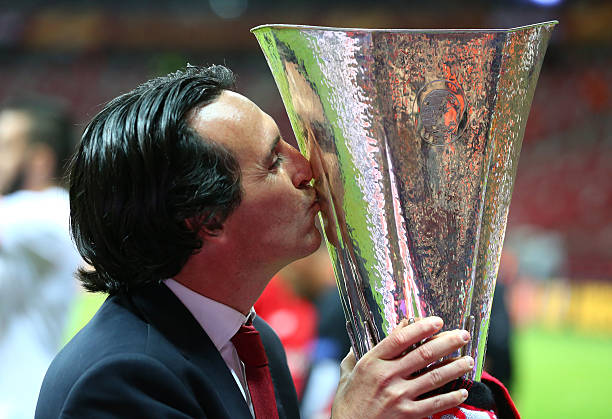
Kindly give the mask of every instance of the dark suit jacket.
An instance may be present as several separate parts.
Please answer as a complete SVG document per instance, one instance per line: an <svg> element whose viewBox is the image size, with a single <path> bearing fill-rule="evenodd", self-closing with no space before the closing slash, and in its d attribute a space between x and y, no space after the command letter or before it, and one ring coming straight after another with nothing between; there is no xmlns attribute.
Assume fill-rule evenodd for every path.
<svg viewBox="0 0 612 419"><path fill-rule="evenodd" d="M36 419L51 418L213 418L252 419L246 403L231 373L210 339L176 296L164 284L155 284L144 290L109 297L89 323L65 346L52 363L44 379L36 410ZM280 418L298 418L299 414L297 398L287 365L284 351L277 336L263 320L257 318L254 323L261 335L270 364Z"/></svg>

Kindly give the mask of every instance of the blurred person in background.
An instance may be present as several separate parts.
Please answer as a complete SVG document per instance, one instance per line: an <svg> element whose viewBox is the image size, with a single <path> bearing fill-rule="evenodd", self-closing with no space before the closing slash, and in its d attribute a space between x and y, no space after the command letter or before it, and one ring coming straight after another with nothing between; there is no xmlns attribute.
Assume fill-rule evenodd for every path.
<svg viewBox="0 0 612 419"><path fill-rule="evenodd" d="M316 333L310 349L308 370L300 406L302 417L308 419L329 417L331 413L331 408L340 376L340 365L344 356L350 349L350 343L346 329L346 323L334 277L333 269L326 246L322 245L315 253L308 257L297 261L281 271L281 275L286 276L298 294L302 295L314 304L316 315Z"/></svg>
<svg viewBox="0 0 612 419"><path fill-rule="evenodd" d="M76 288L73 274L81 260L69 236L69 211L68 194L61 186L64 165L74 147L73 127L65 107L50 98L16 99L0 107L0 419L29 418L33 416L40 387L46 370L61 345L68 313Z"/></svg>

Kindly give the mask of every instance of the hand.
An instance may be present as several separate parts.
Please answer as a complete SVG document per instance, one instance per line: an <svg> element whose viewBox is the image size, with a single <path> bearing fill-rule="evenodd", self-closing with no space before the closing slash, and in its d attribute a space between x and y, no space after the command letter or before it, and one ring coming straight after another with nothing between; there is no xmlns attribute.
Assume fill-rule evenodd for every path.
<svg viewBox="0 0 612 419"><path fill-rule="evenodd" d="M404 321L389 335L367 353L357 362L352 350L341 363L341 378L332 409L332 419L415 418L423 418L456 406L463 402L468 396L465 389L435 395L422 400L420 396L462 376L473 368L474 360L469 356L455 359L441 364L435 364L423 372L424 368L464 346L470 339L469 332L457 330L442 333L432 338L443 326L443 320L437 317L429 317L412 324ZM424 339L430 339L412 351L405 353L410 346Z"/></svg>

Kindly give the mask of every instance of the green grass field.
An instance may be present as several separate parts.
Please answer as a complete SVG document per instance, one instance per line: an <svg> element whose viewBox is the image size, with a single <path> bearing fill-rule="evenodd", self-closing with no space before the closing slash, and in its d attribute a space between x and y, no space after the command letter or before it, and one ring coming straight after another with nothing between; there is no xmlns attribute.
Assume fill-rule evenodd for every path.
<svg viewBox="0 0 612 419"><path fill-rule="evenodd" d="M512 394L521 414L524 419L581 418L595 419L612 418L610 403L612 398L612 336L592 336L567 330L550 330L532 327L518 331L514 338L515 374L516 378ZM80 296L74 308L66 342L90 319L106 296L86 293Z"/></svg>
<svg viewBox="0 0 612 419"><path fill-rule="evenodd" d="M590 336L568 330L558 330L554 331L537 328L531 328L517 332L514 344L516 371L516 381L512 394L522 416L527 419L566 418L582 418L595 419L612 418L612 408L609 404L612 400L612 336Z"/></svg>
<svg viewBox="0 0 612 419"><path fill-rule="evenodd" d="M68 342L91 318L106 298L106 294L96 293L80 292L74 303L69 317L67 329L66 331L65 342Z"/></svg>

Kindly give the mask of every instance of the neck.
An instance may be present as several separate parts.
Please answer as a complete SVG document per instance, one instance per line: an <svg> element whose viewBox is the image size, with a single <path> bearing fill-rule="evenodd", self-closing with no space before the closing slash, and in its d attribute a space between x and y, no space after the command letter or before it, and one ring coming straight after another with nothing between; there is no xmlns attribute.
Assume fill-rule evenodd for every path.
<svg viewBox="0 0 612 419"><path fill-rule="evenodd" d="M219 249L215 252L215 246L208 247L206 242L203 249L199 253L192 255L180 272L174 277L176 281L198 293L228 306L246 315L264 290L270 280L281 267L263 267L249 262L248 258L243 257L238 253Z"/></svg>

